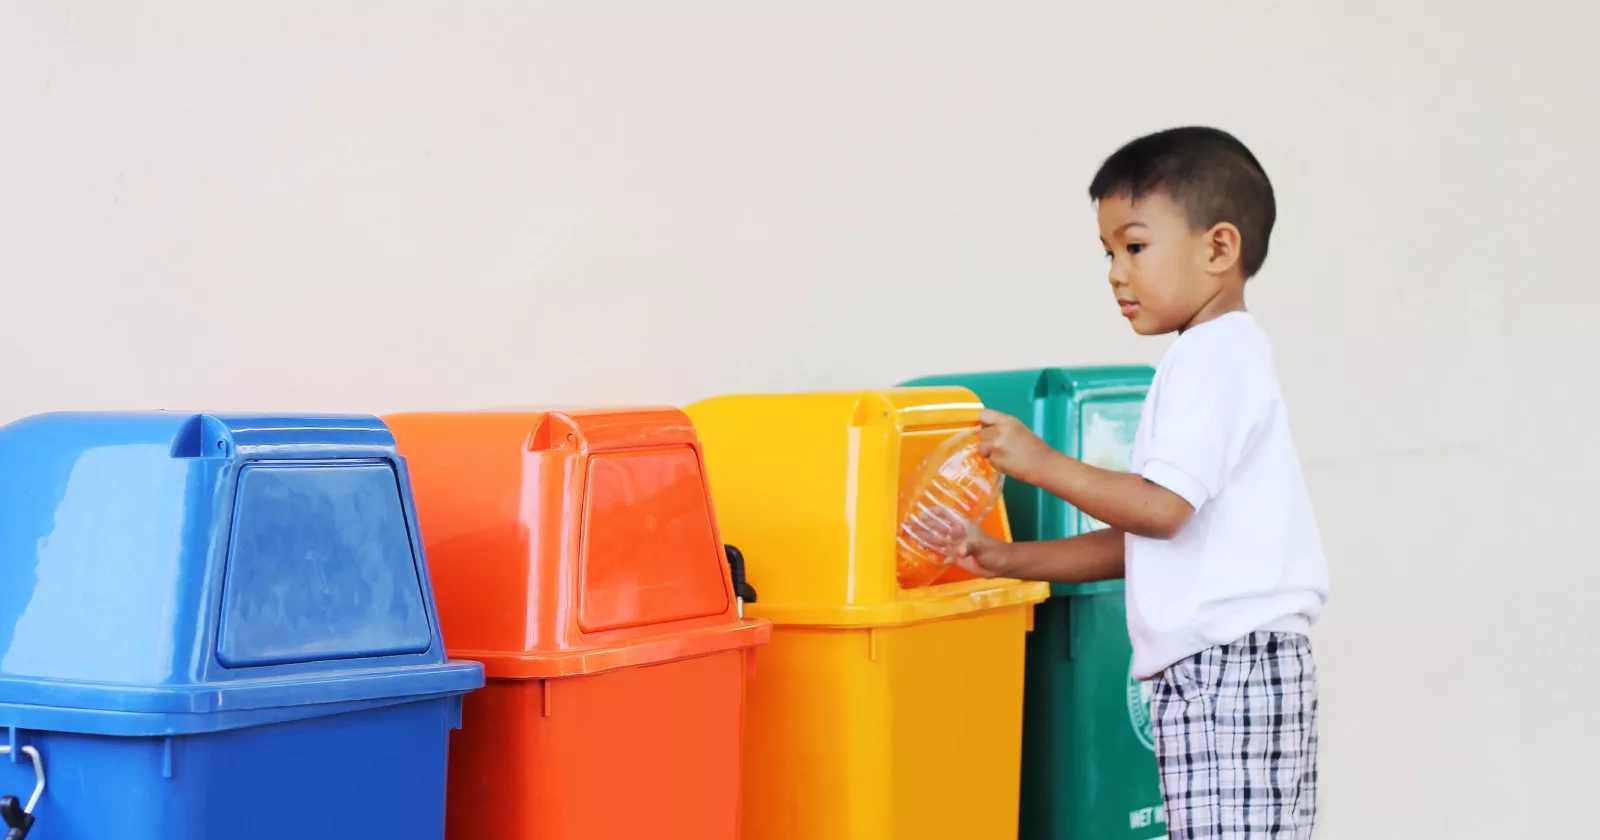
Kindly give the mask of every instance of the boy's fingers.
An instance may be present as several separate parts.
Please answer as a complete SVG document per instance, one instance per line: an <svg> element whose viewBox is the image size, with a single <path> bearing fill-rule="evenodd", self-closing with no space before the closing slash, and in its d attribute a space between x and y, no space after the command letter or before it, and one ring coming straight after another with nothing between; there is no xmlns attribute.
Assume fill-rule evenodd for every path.
<svg viewBox="0 0 1600 840"><path fill-rule="evenodd" d="M1002 421L1007 416L1000 412L990 409L983 409L978 416L978 420L981 425L985 427L990 427Z"/></svg>
<svg viewBox="0 0 1600 840"><path fill-rule="evenodd" d="M956 558L956 565L960 568L969 573L981 578L991 577L991 573L986 569L973 557L969 555L965 555L960 557Z"/></svg>

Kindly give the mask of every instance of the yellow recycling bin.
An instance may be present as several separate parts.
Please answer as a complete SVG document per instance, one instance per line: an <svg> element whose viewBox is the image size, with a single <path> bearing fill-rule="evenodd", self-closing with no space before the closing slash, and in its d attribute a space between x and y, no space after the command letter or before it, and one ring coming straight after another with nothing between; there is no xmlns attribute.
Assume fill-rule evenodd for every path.
<svg viewBox="0 0 1600 840"><path fill-rule="evenodd" d="M1013 840L1017 837L1025 643L1034 605L1049 596L1047 584L972 579L955 569L932 586L907 591L896 583L897 498L926 455L948 436L974 426L981 406L972 392L959 388L909 388L873 392L722 397L686 409L698 428L724 539L743 553L756 598L745 614L773 621L773 642L757 651L747 713L742 822L744 840ZM1009 538L1003 506L983 523L989 533Z"/></svg>

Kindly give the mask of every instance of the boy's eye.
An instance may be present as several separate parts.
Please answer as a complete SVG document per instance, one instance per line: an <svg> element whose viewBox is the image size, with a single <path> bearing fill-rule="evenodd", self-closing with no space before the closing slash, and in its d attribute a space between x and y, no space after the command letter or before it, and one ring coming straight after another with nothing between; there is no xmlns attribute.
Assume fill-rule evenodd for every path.
<svg viewBox="0 0 1600 840"><path fill-rule="evenodd" d="M1109 260L1114 259L1114 255L1112 251L1106 250L1104 254L1105 258Z"/></svg>
<svg viewBox="0 0 1600 840"><path fill-rule="evenodd" d="M1141 243L1130 243L1125 247L1130 255L1138 255L1145 247L1145 245Z"/></svg>

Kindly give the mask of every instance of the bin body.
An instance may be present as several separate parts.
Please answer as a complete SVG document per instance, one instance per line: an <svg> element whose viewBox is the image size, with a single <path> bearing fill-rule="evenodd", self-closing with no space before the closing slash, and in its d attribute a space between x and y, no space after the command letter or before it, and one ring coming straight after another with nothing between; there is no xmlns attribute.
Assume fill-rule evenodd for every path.
<svg viewBox="0 0 1600 840"><path fill-rule="evenodd" d="M1024 650L1033 605L1047 596L1047 586L1002 580L975 580L954 569L930 587L904 591L896 582L895 555L898 497L925 455L950 435L975 424L979 406L971 394L957 389L723 397L688 407L702 439L724 535L743 550L758 599L747 611L773 620L773 642L758 651L746 744L744 835L749 840L944 840L1010 840L1016 836ZM994 536L1008 537L1003 503L982 524Z"/></svg>
<svg viewBox="0 0 1600 840"><path fill-rule="evenodd" d="M458 838L733 840L737 837L746 686L751 650L771 636L769 622L740 617L711 508L699 445L686 416L674 409L609 409L588 411L413 414L388 418L411 468L443 622L453 655L485 663L489 685L469 698L463 716L478 732L457 732L451 756L449 837Z"/></svg>
<svg viewBox="0 0 1600 840"><path fill-rule="evenodd" d="M481 665L445 660L405 472L386 427L371 417L275 417L150 413L41 415L0 429L0 634L0 722L17 761L0 762L2 791L27 799L36 773L20 749L31 746L43 756L47 783L30 837L45 840L117 838L344 838L369 835L434 840L443 836L447 735L460 721L461 695L483 683Z"/></svg>
<svg viewBox="0 0 1600 840"><path fill-rule="evenodd" d="M1037 609L1035 631L1028 639L1021 832L1023 840L1063 840L1085 838L1148 840L1166 835L1149 711L1150 687L1133 680L1123 581L1115 581L1053 586L1053 597ZM1053 447L1098 467L1125 471L1131 468L1132 447L1142 403L1154 373L1146 366L1069 369L1053 368L931 377L914 381L919 385L958 385L972 389L988 407L1019 417ZM1059 539L1105 527L1067 503L1023 482L1009 481L1005 490L1016 540Z"/></svg>
<svg viewBox="0 0 1600 840"><path fill-rule="evenodd" d="M37 747L45 757L48 785L37 812L39 821L28 836L34 840L214 840L218 838L282 838L286 833L327 839L365 837L439 838L443 836L447 730L459 724L460 698L444 698L365 708L350 713L192 735L131 737L30 730L16 731L17 742ZM0 761L0 789L26 800L34 784L34 770L25 758L15 764Z"/></svg>

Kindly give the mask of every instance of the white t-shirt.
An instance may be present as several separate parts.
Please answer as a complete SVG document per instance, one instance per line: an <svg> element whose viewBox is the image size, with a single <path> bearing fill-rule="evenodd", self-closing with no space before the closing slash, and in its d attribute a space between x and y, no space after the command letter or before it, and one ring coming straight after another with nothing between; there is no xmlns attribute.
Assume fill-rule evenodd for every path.
<svg viewBox="0 0 1600 840"><path fill-rule="evenodd" d="M1135 442L1133 471L1184 498L1196 511L1175 539L1161 540L1126 536L1126 588L1128 623L1134 650L1133 673L1147 680L1175 662L1210 647L1232 643L1255 631L1308 632L1329 595L1329 580L1321 540L1281 396L1269 341L1250 314L1236 311L1192 328L1180 335L1163 358L1147 396Z"/></svg>

